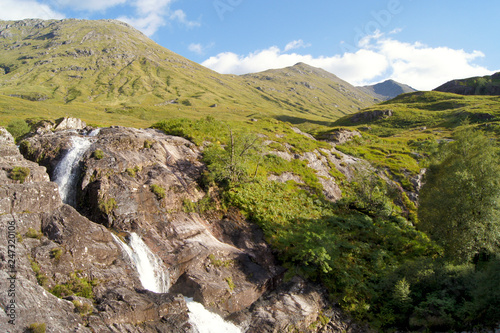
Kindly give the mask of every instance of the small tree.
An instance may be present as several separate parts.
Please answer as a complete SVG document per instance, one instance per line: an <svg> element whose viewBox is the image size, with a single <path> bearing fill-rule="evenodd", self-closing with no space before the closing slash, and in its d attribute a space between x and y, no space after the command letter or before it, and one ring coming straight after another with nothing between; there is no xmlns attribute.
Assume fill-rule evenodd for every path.
<svg viewBox="0 0 500 333"><path fill-rule="evenodd" d="M228 145L222 148L218 145L213 145L206 149L204 155L204 160L208 166L208 180L213 181L226 186L244 181L249 175L249 163L253 158L260 159L261 155L259 141L259 137L241 135L236 138L231 129L229 129L230 136Z"/></svg>
<svg viewBox="0 0 500 333"><path fill-rule="evenodd" d="M484 250L489 252L498 250L500 238L500 171L498 150L491 140L479 131L467 127L456 132L454 141L442 146L427 172L424 185L421 192L418 213L422 229L443 246L446 256L460 262L466 262Z"/></svg>

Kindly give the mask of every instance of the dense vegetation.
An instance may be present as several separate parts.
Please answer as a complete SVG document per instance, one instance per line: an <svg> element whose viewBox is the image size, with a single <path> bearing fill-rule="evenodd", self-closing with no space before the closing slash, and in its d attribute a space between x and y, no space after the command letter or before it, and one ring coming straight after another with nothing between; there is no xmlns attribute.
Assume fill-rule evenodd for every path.
<svg viewBox="0 0 500 333"><path fill-rule="evenodd" d="M424 130L404 132L399 130L397 136L382 137L366 133L338 149L369 160L381 173L360 169L349 182L343 177L344 198L335 203L325 200L316 173L300 160L287 161L271 153L277 143L269 143L263 147L259 140L267 140L271 133L287 133L286 142L297 148L297 154L325 146L323 142L310 140L300 135L292 136L286 124L267 119L245 123L225 123L210 117L196 121L184 119L160 122L154 126L167 132L184 136L199 144L205 143L204 161L209 167L203 179L204 187L218 187L223 210L234 206L262 228L269 243L275 248L283 265L288 269L287 276L298 274L322 283L330 290L332 297L357 318L381 330L463 330L497 325L499 316L499 282L500 259L497 255L500 238L497 231L500 223L492 214L484 215L484 229L475 221L469 221L469 229L464 228L461 235L464 241L481 230L496 231L489 234L489 246L471 245L451 238L446 241L429 225L442 226L428 217L439 218L439 205L448 202L441 210L449 214L459 201L465 211L479 203L467 201L477 196L465 196L454 187L455 196L436 202L434 194L447 186L432 181L433 169L439 169L438 176L455 169L455 177L468 177L458 165L451 165L449 160L464 161L457 151L464 135L473 143L470 152L483 153L465 157L472 173L480 170L486 172L477 182L491 183L490 201L481 199L485 209L495 213L498 196L496 184L498 157L494 143L468 125L460 126L459 122L449 122L456 126L435 128L426 134ZM414 190L408 176L417 174L422 166L430 166L429 184L424 189L423 196L429 195L434 208L424 204L417 208L402 189ZM266 180L269 174L280 174L286 171L299 175L305 184L292 181L284 183ZM453 250L458 243L468 255L459 261ZM434 131L455 138L453 142L438 140ZM316 133L321 136L326 133L322 129ZM483 168L486 160L491 169Z"/></svg>
<svg viewBox="0 0 500 333"><path fill-rule="evenodd" d="M349 115L336 123L343 128L357 129L361 135L335 148L341 151L369 162L370 166L355 168L349 178L331 166L331 174L341 186L343 198L335 203L325 199L319 175L300 157L308 151L319 155L331 149L330 143L312 139L291 128L290 124L266 117L228 121L209 116L197 119L175 118L158 122L153 126L167 133L185 137L204 148L204 161L208 167L199 184L218 198L208 196L197 203L190 203L184 209L201 213L236 208L262 228L268 241L275 249L289 277L298 274L323 284L330 291L332 299L358 319L380 330L441 331L492 327L498 324L500 301L500 269L498 224L498 155L496 146L497 120L500 104L497 97L467 97L438 93L416 93L403 96L364 111L389 108L394 111L392 117L351 124ZM416 189L412 179L424 166L429 168L418 208L407 196ZM314 124L302 124L301 128L320 138L326 138L335 128ZM269 175L279 175L290 171L301 180L282 183L268 180ZM22 135L30 125L16 119L8 128L16 135ZM280 151L296 158L288 160L278 156Z"/></svg>

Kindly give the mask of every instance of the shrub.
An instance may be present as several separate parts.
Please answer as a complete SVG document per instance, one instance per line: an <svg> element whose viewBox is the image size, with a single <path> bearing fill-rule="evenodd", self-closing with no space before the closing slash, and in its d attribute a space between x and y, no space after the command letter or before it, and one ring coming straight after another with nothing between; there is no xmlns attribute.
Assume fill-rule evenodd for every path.
<svg viewBox="0 0 500 333"><path fill-rule="evenodd" d="M134 178L135 178L136 174L142 170L143 169L139 166L135 166L134 168L127 168L126 171L128 174L130 176Z"/></svg>
<svg viewBox="0 0 500 333"><path fill-rule="evenodd" d="M46 324L44 323L31 323L28 328L28 332L33 333L45 333L46 331Z"/></svg>
<svg viewBox="0 0 500 333"><path fill-rule="evenodd" d="M25 179L30 175L30 169L26 167L16 166L10 171L9 178L10 178L17 181L20 181L20 183L24 183Z"/></svg>
<svg viewBox="0 0 500 333"><path fill-rule="evenodd" d="M94 279L95 280L89 280L84 277L78 277L77 272L70 274L70 279L67 283L59 284L55 285L50 291L51 293L60 298L73 295L86 298L93 299L94 296L93 291L93 286L97 285L98 281Z"/></svg>
<svg viewBox="0 0 500 333"><path fill-rule="evenodd" d="M91 304L79 301L80 300L73 300L72 302L75 307L75 311L81 315L79 316L84 316L91 315L93 311L93 308Z"/></svg>
<svg viewBox="0 0 500 333"><path fill-rule="evenodd" d="M55 248L50 251L52 258L54 258L57 263L62 255L63 251L61 248L60 248Z"/></svg>
<svg viewBox="0 0 500 333"><path fill-rule="evenodd" d="M43 273L42 273L40 268L38 264L34 260L30 259L30 261L31 267L36 276L38 284L44 287L45 287L48 281L48 277Z"/></svg>
<svg viewBox="0 0 500 333"><path fill-rule="evenodd" d="M227 282L229 289L231 292L234 291L235 287L236 287L232 279L232 277L228 277L224 279Z"/></svg>
<svg viewBox="0 0 500 333"><path fill-rule="evenodd" d="M26 237L30 238L41 239L43 235L41 232L42 231L38 231L31 227L30 227L25 235Z"/></svg>
<svg viewBox="0 0 500 333"><path fill-rule="evenodd" d="M104 214L108 215L117 207L117 203L115 199L113 198L111 198L104 200L104 198L103 198L99 200L98 206L101 212L106 213Z"/></svg>
<svg viewBox="0 0 500 333"><path fill-rule="evenodd" d="M100 159L104 158L104 152L102 150L98 149L93 152L92 156L98 160L102 160Z"/></svg>
<svg viewBox="0 0 500 333"><path fill-rule="evenodd" d="M152 184L150 187L150 189L156 196L158 200L162 200L166 195L165 189L159 185L155 184Z"/></svg>

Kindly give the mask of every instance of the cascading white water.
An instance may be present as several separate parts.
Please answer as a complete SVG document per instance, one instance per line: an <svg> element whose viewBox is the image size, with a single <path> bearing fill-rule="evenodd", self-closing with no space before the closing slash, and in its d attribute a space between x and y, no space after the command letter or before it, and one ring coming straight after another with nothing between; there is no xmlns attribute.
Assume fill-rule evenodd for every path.
<svg viewBox="0 0 500 333"><path fill-rule="evenodd" d="M120 238L112 234L113 237L130 259L137 270L141 283L144 288L154 292L160 293L167 292L170 287L170 282L168 274L160 259L156 257L142 240L136 233L131 233L129 239L129 244L124 243ZM222 317L205 309L203 305L185 297L189 312L190 322L198 333L242 333L238 327L231 323L224 321Z"/></svg>
<svg viewBox="0 0 500 333"><path fill-rule="evenodd" d="M158 293L167 293L170 286L169 276L160 259L155 255L151 251L148 247L136 233L131 233L129 243L128 245L124 243L117 237L113 233L112 235L126 253L136 268L142 285L146 289Z"/></svg>
<svg viewBox="0 0 500 333"><path fill-rule="evenodd" d="M63 202L72 206L76 206L76 187L78 179L78 165L83 155L91 146L92 142L88 137L94 137L98 135L100 129L95 129L88 134L88 136L72 136L71 139L72 147L58 164L54 171L54 182L58 183L60 196Z"/></svg>
<svg viewBox="0 0 500 333"><path fill-rule="evenodd" d="M224 319L218 315L209 311L200 303L194 302L192 298L185 298L189 311L190 322L195 328L199 333L241 333L241 329L235 325L229 322L224 321Z"/></svg>

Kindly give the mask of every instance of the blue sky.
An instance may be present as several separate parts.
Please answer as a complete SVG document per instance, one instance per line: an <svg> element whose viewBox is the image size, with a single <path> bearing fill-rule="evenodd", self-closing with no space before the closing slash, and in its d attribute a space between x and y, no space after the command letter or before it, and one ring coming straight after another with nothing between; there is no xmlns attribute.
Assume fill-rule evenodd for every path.
<svg viewBox="0 0 500 333"><path fill-rule="evenodd" d="M500 70L500 0L471 1L449 0L355 0L351 1L289 0L42 0L0 0L0 19L48 18L119 19L125 21L142 31L160 45L221 73L239 74L289 66L301 61L327 70L355 85L371 84L391 78L422 90L430 90L451 79L490 74Z"/></svg>

